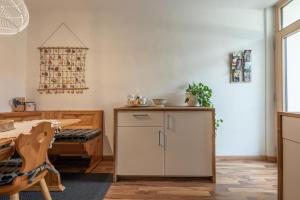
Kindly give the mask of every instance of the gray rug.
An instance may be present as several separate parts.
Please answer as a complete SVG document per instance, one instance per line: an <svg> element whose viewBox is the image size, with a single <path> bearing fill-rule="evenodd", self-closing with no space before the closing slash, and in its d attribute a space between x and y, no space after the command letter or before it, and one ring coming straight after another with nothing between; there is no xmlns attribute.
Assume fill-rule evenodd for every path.
<svg viewBox="0 0 300 200"><path fill-rule="evenodd" d="M51 192L52 199L55 200L102 200L104 197L112 182L112 174L87 174L69 173L67 174L61 174L62 182L66 188L64 192ZM20 200L42 200L43 197L41 192L20 192ZM10 199L6 196L0 196L0 200L7 200Z"/></svg>

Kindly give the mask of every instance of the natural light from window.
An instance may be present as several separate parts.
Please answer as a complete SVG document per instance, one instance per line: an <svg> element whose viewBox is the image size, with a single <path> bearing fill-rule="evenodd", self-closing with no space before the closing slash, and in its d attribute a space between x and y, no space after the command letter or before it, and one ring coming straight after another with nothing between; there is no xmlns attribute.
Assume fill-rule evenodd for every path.
<svg viewBox="0 0 300 200"><path fill-rule="evenodd" d="M286 39L286 92L286 108L288 112L300 112L300 32L297 33L292 35L287 38Z"/></svg>
<svg viewBox="0 0 300 200"><path fill-rule="evenodd" d="M282 28L284 28L293 23L299 19L300 19L300 0L294 0L292 1L282 8Z"/></svg>

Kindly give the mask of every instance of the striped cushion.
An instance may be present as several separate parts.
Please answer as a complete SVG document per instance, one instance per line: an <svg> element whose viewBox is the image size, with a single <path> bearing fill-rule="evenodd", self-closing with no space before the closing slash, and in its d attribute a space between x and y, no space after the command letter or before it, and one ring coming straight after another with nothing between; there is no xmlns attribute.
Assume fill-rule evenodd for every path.
<svg viewBox="0 0 300 200"><path fill-rule="evenodd" d="M14 179L16 177L20 175L20 171L22 164L22 160L20 159L10 159L12 160L1 161L0 164L0 186L6 185L11 183Z"/></svg>
<svg viewBox="0 0 300 200"><path fill-rule="evenodd" d="M102 133L102 130L100 129L66 129L55 135L55 141L62 142L60 141L71 142L85 142L90 140L98 136Z"/></svg>
<svg viewBox="0 0 300 200"><path fill-rule="evenodd" d="M0 186L11 184L16 177L21 176L27 176L28 178L28 183L31 184L34 180L37 175L45 170L47 170L52 173L56 174L60 174L59 173L52 165L47 162L44 162L43 164L36 168L31 171L25 173L21 173L20 170L22 166L22 160L19 158L15 159L7 160L0 162L0 172L1 170L0 177Z"/></svg>

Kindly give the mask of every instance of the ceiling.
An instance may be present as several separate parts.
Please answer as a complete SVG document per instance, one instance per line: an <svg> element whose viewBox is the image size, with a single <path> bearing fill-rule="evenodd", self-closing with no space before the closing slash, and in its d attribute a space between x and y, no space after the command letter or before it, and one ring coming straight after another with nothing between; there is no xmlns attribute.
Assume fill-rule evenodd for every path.
<svg viewBox="0 0 300 200"><path fill-rule="evenodd" d="M103 9L103 7L110 6L108 7L114 6L118 7L134 5L134 7L139 6L151 5L154 6L157 4L160 6L169 7L179 6L188 7L199 7L199 9L208 8L238 8L261 9L266 8L272 6L280 0L25 0L26 3L30 10L47 10L60 9L71 10L69 9L78 10L95 9L99 8Z"/></svg>

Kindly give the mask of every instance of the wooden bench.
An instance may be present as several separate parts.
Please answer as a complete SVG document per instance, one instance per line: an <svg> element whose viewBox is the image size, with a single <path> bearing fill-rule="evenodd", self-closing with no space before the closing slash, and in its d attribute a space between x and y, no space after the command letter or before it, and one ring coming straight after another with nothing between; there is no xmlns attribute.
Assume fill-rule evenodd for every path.
<svg viewBox="0 0 300 200"><path fill-rule="evenodd" d="M52 149L49 150L49 155L51 158L51 160L59 171L64 172L83 172L88 173L97 166L98 163L102 160L103 152L103 111L56 111L52 112L48 112L44 114L47 118L66 119L79 119L82 121L65 129L74 129L76 130L81 129L85 130L96 129L100 129L101 133L96 137L86 141L58 141L54 143ZM79 164L80 163L84 163L80 159L85 159L87 165L74 168L72 163L77 160ZM63 160L63 162L59 161Z"/></svg>
<svg viewBox="0 0 300 200"><path fill-rule="evenodd" d="M58 170L62 172L83 172L88 173L94 169L102 159L102 150L98 147L102 146L102 138L103 138L101 129L68 129L61 132L54 143L52 149L49 150L49 155L51 160L55 165ZM87 134L87 137L83 136ZM72 134L76 133L76 135ZM75 168L72 166L76 166Z"/></svg>

